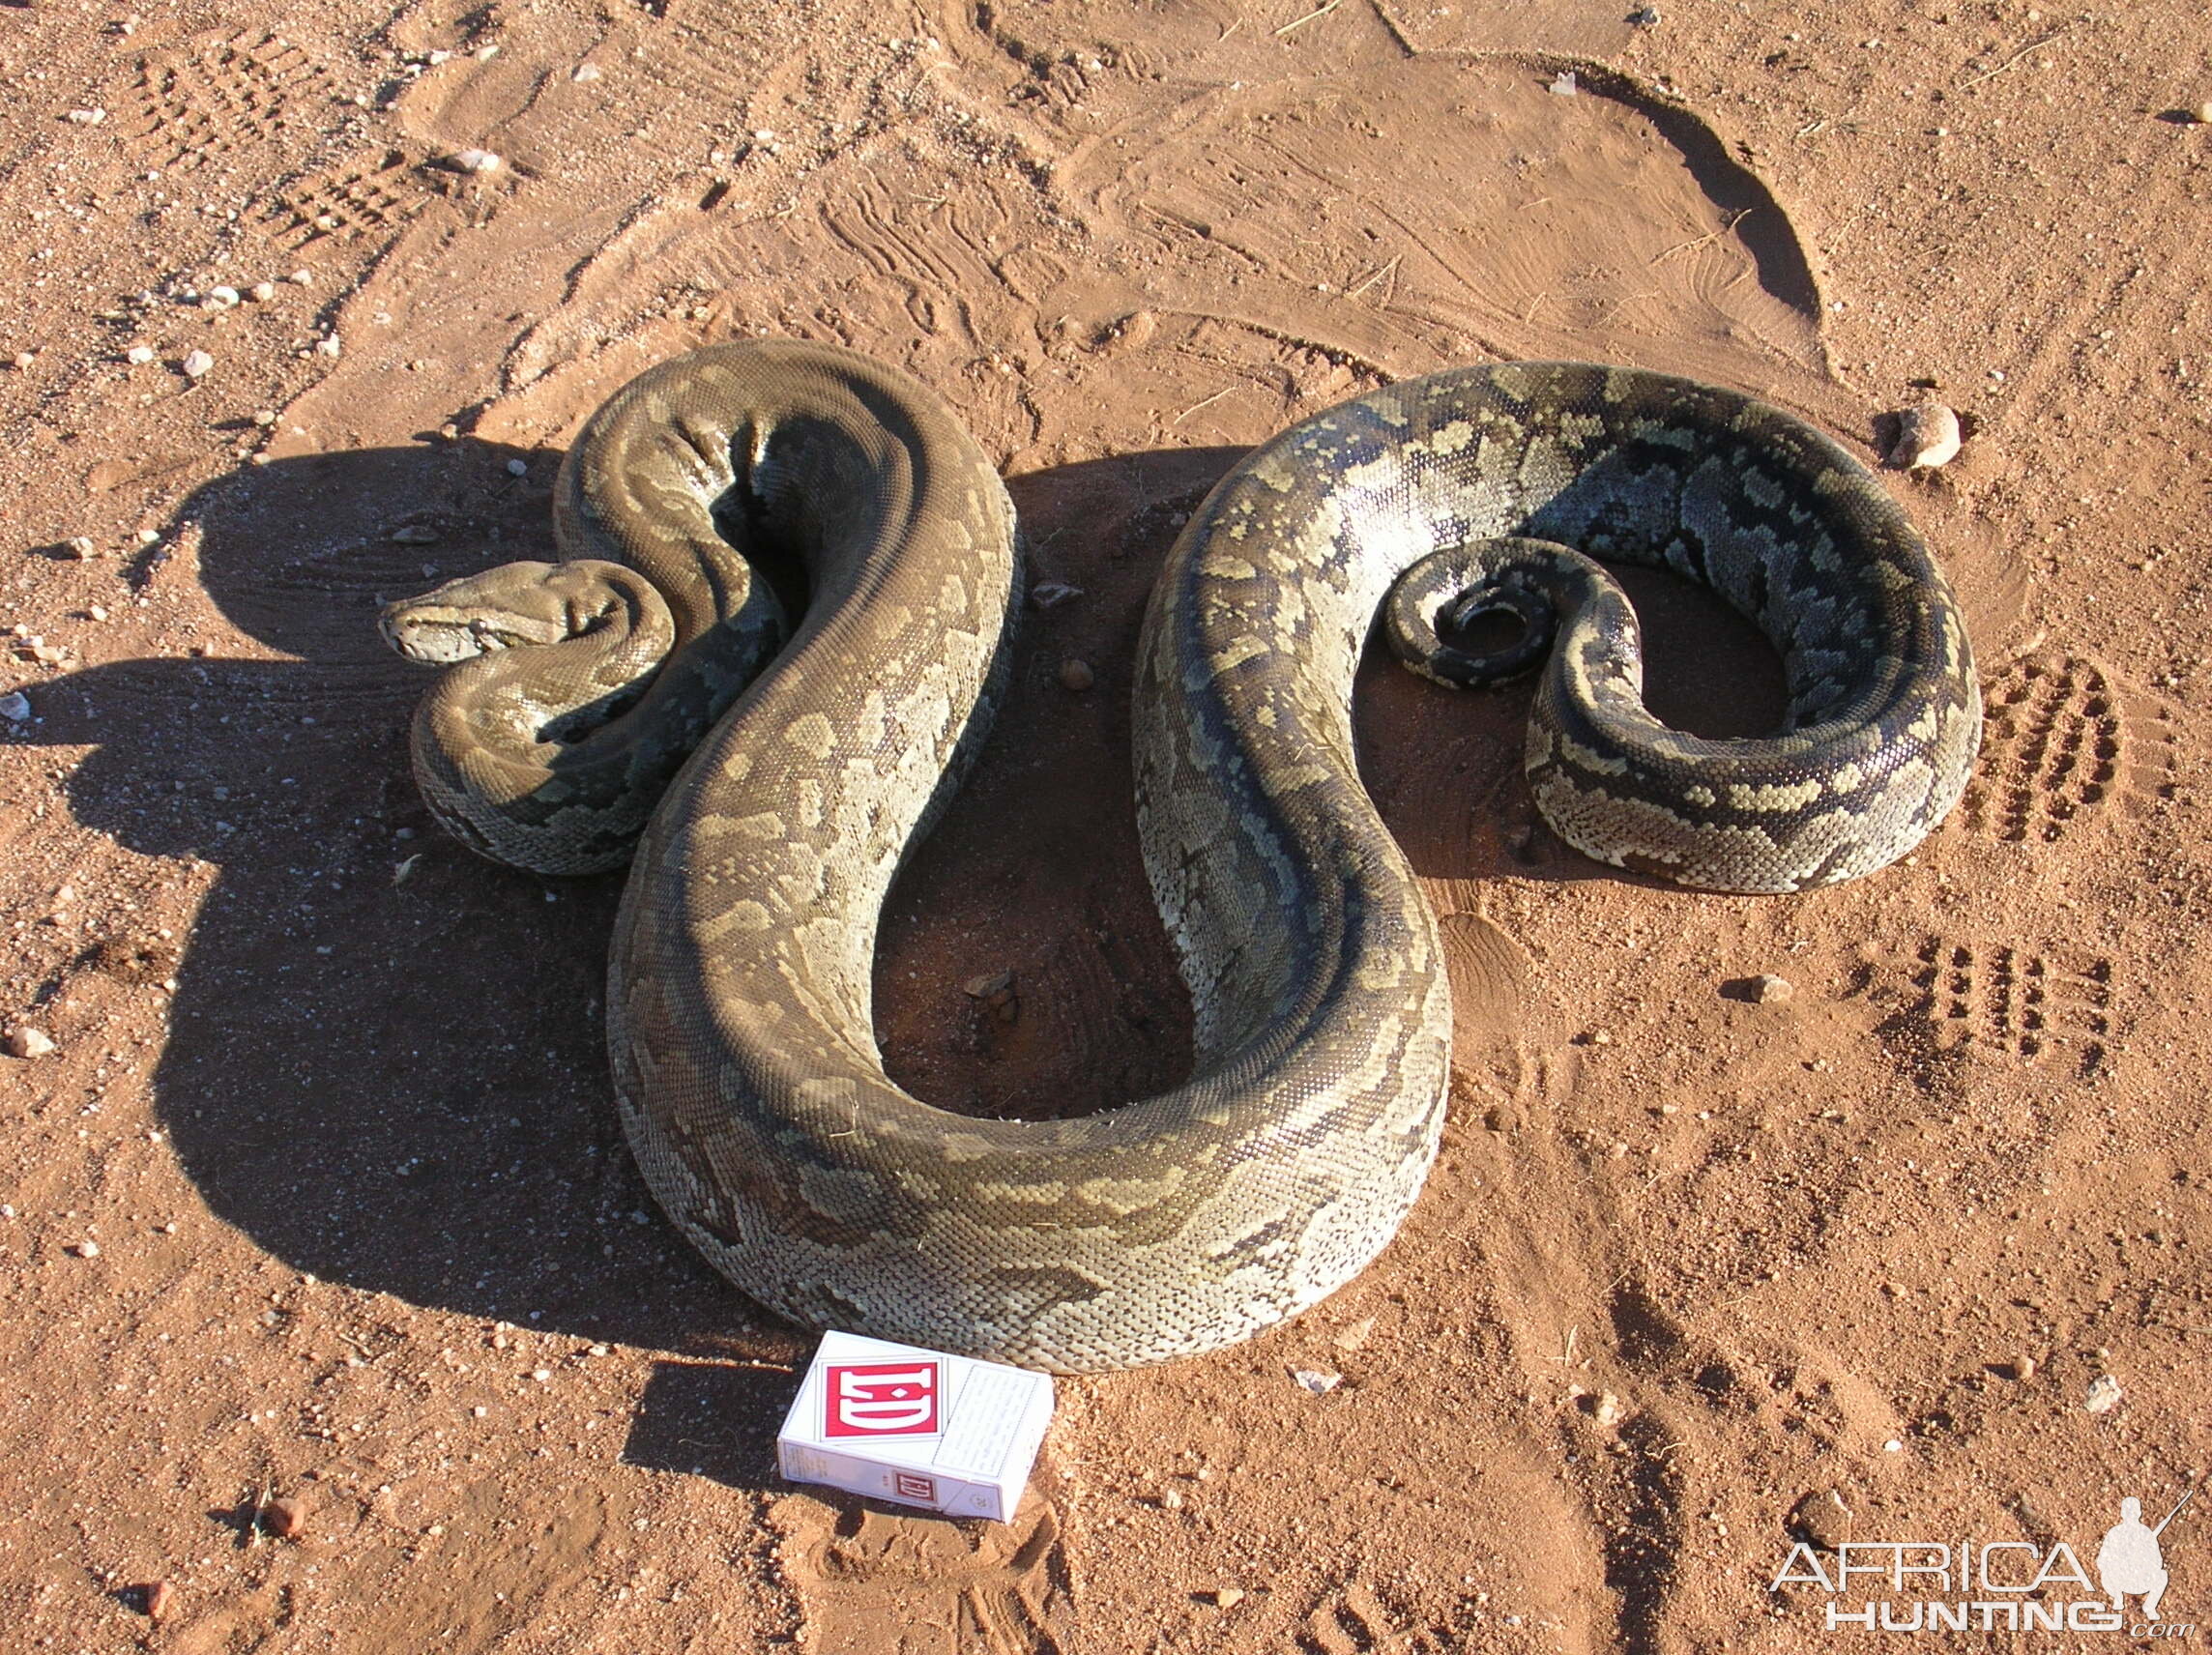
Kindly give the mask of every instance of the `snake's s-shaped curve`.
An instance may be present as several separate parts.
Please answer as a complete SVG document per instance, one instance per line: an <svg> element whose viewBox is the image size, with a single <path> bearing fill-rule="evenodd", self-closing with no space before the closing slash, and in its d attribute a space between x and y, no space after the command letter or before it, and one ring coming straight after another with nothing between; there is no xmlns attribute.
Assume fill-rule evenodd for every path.
<svg viewBox="0 0 2212 1655"><path fill-rule="evenodd" d="M1369 393L1311 419L1246 456L1195 512L1161 571L1141 640L1134 727L1139 820L1147 871L1193 998L1197 1064L1187 1085L1084 1119L1033 1121L960 1118L910 1097L887 1080L871 1031L871 958L884 896L972 757L1000 688L1021 581L1010 506L991 464L934 395L895 371L834 348L785 342L723 346L658 366L595 415L563 472L557 527L570 564L509 566L387 611L386 633L408 653L465 662L427 699L416 726L417 769L437 811L473 844L559 872L617 862L655 786L705 729L640 840L612 946L608 1034L624 1122L650 1185L687 1238L746 1293L796 1320L1067 1372L1127 1368L1240 1340L1326 1295L1388 1243L1435 1156L1446 1088L1450 1004L1432 915L1355 773L1349 703L1358 653L1394 581L1393 633L1441 678L1481 676L1450 644L1450 605L1563 616L1531 725L1528 769L1546 818L1591 855L1728 889L1788 890L1869 871L1909 849L1956 801L1979 742L1979 694L1953 597L1899 508L1846 451L1796 420L1733 393L1646 372L1566 363L1460 368ZM1702 741L1658 727L1642 709L1634 620L1608 580L1559 543L1700 578L1761 626L1781 652L1792 695L1790 729L1772 740ZM738 554L796 550L809 589L795 635L740 693L791 610ZM636 658L675 651L639 688Z"/></svg>

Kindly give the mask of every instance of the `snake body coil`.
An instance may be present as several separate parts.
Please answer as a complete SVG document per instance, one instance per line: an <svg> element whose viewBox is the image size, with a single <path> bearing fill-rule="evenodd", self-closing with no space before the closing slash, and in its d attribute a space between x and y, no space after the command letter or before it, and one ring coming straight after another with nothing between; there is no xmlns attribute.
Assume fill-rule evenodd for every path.
<svg viewBox="0 0 2212 1655"><path fill-rule="evenodd" d="M1009 503L989 460L929 392L852 352L784 341L713 348L645 373L597 414L564 468L557 527L572 563L510 566L388 610L385 631L407 653L461 663L426 700L414 735L418 772L439 816L493 855L560 872L615 864L649 809L612 947L608 1033L623 1116L647 1181L687 1238L746 1293L798 1321L1069 1372L1151 1363L1240 1340L1331 1292L1388 1242L1418 1193L1441 1133L1452 1014L1432 915L1357 778L1349 711L1355 661L1386 594L1400 650L1447 682L1496 669L1451 642L1454 610L1504 607L1559 631L1531 722L1528 768L1546 819L1591 856L1730 890L1790 890L1870 871L1909 849L1956 801L1976 753L1981 706L1954 599L1898 507L1842 449L1789 416L1732 393L1646 372L1563 363L1468 368L1387 387L1319 415L1246 456L1192 517L1159 576L1139 650L1135 732L1139 822L1148 875L1192 996L1197 1064L1187 1085L1084 1119L1034 1122L959 1118L908 1096L886 1077L870 1028L877 915L902 859L956 786L999 694L1021 581ZM1608 577L1567 547L1699 578L1759 624L1782 653L1792 700L1788 730L1767 740L1696 740L1644 712L1634 620ZM810 595L779 654L797 587L760 575L778 549L802 561Z"/></svg>

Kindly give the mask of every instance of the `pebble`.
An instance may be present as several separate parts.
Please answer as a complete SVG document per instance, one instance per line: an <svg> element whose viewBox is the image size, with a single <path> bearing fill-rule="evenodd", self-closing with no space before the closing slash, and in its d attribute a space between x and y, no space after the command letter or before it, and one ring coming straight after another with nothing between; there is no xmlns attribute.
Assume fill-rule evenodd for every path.
<svg viewBox="0 0 2212 1655"><path fill-rule="evenodd" d="M1012 973L1009 970L977 975L966 980L963 985L963 992L971 998L987 999L1009 989L1012 982Z"/></svg>
<svg viewBox="0 0 2212 1655"><path fill-rule="evenodd" d="M1294 1381L1315 1395L1325 1395L1337 1388L1343 1381L1343 1375L1333 1372L1305 1369L1295 1369L1290 1372Z"/></svg>
<svg viewBox="0 0 2212 1655"><path fill-rule="evenodd" d="M334 358L342 355L342 345L338 335L333 334L318 340L314 348L317 353Z"/></svg>
<svg viewBox="0 0 2212 1655"><path fill-rule="evenodd" d="M1610 1429L1617 1425L1628 1416L1629 1409L1619 1397L1610 1392L1601 1392L1596 1398L1592 1408L1592 1415L1598 1425Z"/></svg>
<svg viewBox="0 0 2212 1655"><path fill-rule="evenodd" d="M529 467L528 462L519 458L509 459L506 464L506 468L509 474L520 478L528 475Z"/></svg>
<svg viewBox="0 0 2212 1655"><path fill-rule="evenodd" d="M11 692L0 696L0 717L15 723L27 722L31 716L32 711L28 698L19 692Z"/></svg>
<svg viewBox="0 0 2212 1655"><path fill-rule="evenodd" d="M1927 403L1898 413L1898 435L1887 455L1887 463L1900 470L1929 470L1943 466L1959 454L1963 443L1957 412L1940 403Z"/></svg>
<svg viewBox="0 0 2212 1655"><path fill-rule="evenodd" d="M67 119L73 124L88 126L102 124L106 118L106 112L103 107L94 107L73 108L67 112Z"/></svg>
<svg viewBox="0 0 2212 1655"><path fill-rule="evenodd" d="M159 1581L147 1584L141 1588L144 1612L151 1620L161 1620L173 1606L176 1593L171 1584L165 1581Z"/></svg>
<svg viewBox="0 0 2212 1655"><path fill-rule="evenodd" d="M1231 1585L1213 1588L1208 1595L1214 1606L1221 1609L1229 1609L1243 1601L1247 1594L1243 1589Z"/></svg>
<svg viewBox="0 0 2212 1655"><path fill-rule="evenodd" d="M305 1503L296 1496L284 1496L270 1501L263 1511L263 1524L270 1533L280 1539L297 1540L306 1531L307 1512Z"/></svg>
<svg viewBox="0 0 2212 1655"><path fill-rule="evenodd" d="M181 364L181 370L187 379L197 380L209 373L215 365L215 359L205 351L195 350L187 354Z"/></svg>
<svg viewBox="0 0 2212 1655"><path fill-rule="evenodd" d="M2197 103L2191 113L2197 124L2212 125L2212 100Z"/></svg>
<svg viewBox="0 0 2212 1655"><path fill-rule="evenodd" d="M2089 1386L2084 1404L2085 1409L2094 1414L2102 1414L2110 1411L2119 1405L2123 1397L2121 1382L2113 1376L2107 1374L2098 1377Z"/></svg>
<svg viewBox="0 0 2212 1655"><path fill-rule="evenodd" d="M1364 1347L1373 1335L1376 1325L1376 1318L1367 1317L1349 1324L1334 1335L1331 1341L1335 1348L1347 1351L1354 1351Z"/></svg>
<svg viewBox="0 0 2212 1655"><path fill-rule="evenodd" d="M436 543L440 538L439 531L429 526L418 524L404 526L393 531L389 537L392 543L410 545L426 545Z"/></svg>
<svg viewBox="0 0 2212 1655"><path fill-rule="evenodd" d="M89 1260L99 1258L102 1251L98 1242L94 1240L89 1239L70 1245L68 1250L78 1257Z"/></svg>
<svg viewBox="0 0 2212 1655"><path fill-rule="evenodd" d="M2012 1358L2007 1365L2007 1372L2014 1380L2023 1382L2033 1378L2039 1365L2032 1356L2023 1354Z"/></svg>
<svg viewBox="0 0 2212 1655"><path fill-rule="evenodd" d="M1549 85L1549 91L1555 95L1565 97L1575 97L1579 89L1577 77L1573 71L1560 71Z"/></svg>
<svg viewBox="0 0 2212 1655"><path fill-rule="evenodd" d="M1833 1551L1848 1539L1850 1532L1850 1511L1840 1491L1832 1489L1806 1492L1798 1500L1790 1513L1790 1526L1820 1549Z"/></svg>
<svg viewBox="0 0 2212 1655"><path fill-rule="evenodd" d="M160 542L160 535L159 531L149 528L141 528L134 533L134 540L141 546L151 546Z"/></svg>
<svg viewBox="0 0 2212 1655"><path fill-rule="evenodd" d="M104 606L98 604L89 605L87 613L90 620L96 622L105 622L109 617L109 612Z"/></svg>
<svg viewBox="0 0 2212 1655"><path fill-rule="evenodd" d="M98 551L96 542L88 537L79 536L71 537L64 543L66 551L73 559L80 561L88 561L97 557Z"/></svg>
<svg viewBox="0 0 2212 1655"><path fill-rule="evenodd" d="M218 285L208 291L203 300L204 305L225 309L237 306L241 302L241 296L236 289L226 285Z"/></svg>
<svg viewBox="0 0 2212 1655"><path fill-rule="evenodd" d="M502 164L502 158L494 152L472 148L456 152L447 157L446 163L450 169L468 174L484 175L498 170Z"/></svg>
<svg viewBox="0 0 2212 1655"><path fill-rule="evenodd" d="M247 291L247 297L257 303L268 303L275 298L276 291L276 283L265 280L253 284Z"/></svg>
<svg viewBox="0 0 2212 1655"><path fill-rule="evenodd" d="M152 347L141 344L130 348L125 354L126 363L135 365L141 365L154 360L156 353Z"/></svg>
<svg viewBox="0 0 2212 1655"><path fill-rule="evenodd" d="M1090 689L1095 682L1093 671L1089 664L1078 658L1070 657L1062 662L1058 675L1061 683L1069 690L1080 692Z"/></svg>
<svg viewBox="0 0 2212 1655"><path fill-rule="evenodd" d="M594 64L587 63L578 65L571 75L572 82L583 83L597 81L602 77L602 71Z"/></svg>
<svg viewBox="0 0 2212 1655"><path fill-rule="evenodd" d="M1752 982L1754 997L1759 1003L1765 1004L1789 1003L1794 997L1794 985L1788 979L1775 973L1761 973Z"/></svg>
<svg viewBox="0 0 2212 1655"><path fill-rule="evenodd" d="M4 1044L9 1057L29 1060L50 1055L57 1050L56 1044L48 1034L34 1026L25 1025L15 1028L6 1036Z"/></svg>
<svg viewBox="0 0 2212 1655"><path fill-rule="evenodd" d="M36 364L36 352L26 350L15 353L12 360L14 367L19 370L27 370Z"/></svg>
<svg viewBox="0 0 2212 1655"><path fill-rule="evenodd" d="M1032 606L1040 611L1045 611L1085 595L1083 589L1059 581L1044 581L1031 588L1030 598Z"/></svg>
<svg viewBox="0 0 2212 1655"><path fill-rule="evenodd" d="M291 273L286 278L292 284L303 286L310 285L314 279L311 271L305 269L299 269Z"/></svg>

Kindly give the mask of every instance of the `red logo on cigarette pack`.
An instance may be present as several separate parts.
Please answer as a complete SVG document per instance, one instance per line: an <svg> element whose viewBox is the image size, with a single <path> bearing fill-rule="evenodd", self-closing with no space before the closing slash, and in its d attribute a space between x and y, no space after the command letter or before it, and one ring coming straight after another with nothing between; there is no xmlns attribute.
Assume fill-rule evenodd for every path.
<svg viewBox="0 0 2212 1655"><path fill-rule="evenodd" d="M934 1435L938 1430L938 1364L933 1362L896 1362L829 1366L825 1376L825 1437L835 1437Z"/></svg>

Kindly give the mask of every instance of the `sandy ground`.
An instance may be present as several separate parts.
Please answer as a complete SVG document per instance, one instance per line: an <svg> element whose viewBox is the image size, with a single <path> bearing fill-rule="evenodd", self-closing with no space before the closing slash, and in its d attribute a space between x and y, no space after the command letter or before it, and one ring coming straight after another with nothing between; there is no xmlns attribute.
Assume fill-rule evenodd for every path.
<svg viewBox="0 0 2212 1655"><path fill-rule="evenodd" d="M1826 1611L2010 1597L1869 1574L1827 1593L1838 1543L2017 1543L1992 1572L2066 1603L2126 1495L2155 1521L2209 1464L2203 917L2212 351L2202 248L2212 217L2212 32L2195 0L1668 4L1639 25L1623 0L896 6L544 0L321 7L9 0L0 10L0 667L29 716L0 725L0 1021L57 1049L0 1064L0 1622L22 1650L669 1651L1809 1651L1892 1644ZM1176 1080L1188 1061L1187 1008L1141 880L1126 781L1128 658L1147 586L1177 524L1240 449L1358 389L1460 361L1572 355L1698 373L1792 405L1874 457L1887 413L1936 395L1969 417L1965 455L1926 482L1889 474L1963 593L1994 717L1973 792L1915 858L1861 885L1776 902L1681 894L1595 868L1533 830L1515 758L1526 692L1454 699L1371 662L1360 715L1369 777L1443 915L1460 1011L1451 1126L1425 1199L1379 1264L1301 1321L1204 1361L1062 1386L1062 1413L1014 1525L958 1525L780 1485L770 1442L807 1343L725 1289L652 1210L610 1108L597 1012L615 880L562 886L493 870L440 835L413 795L401 732L422 681L374 636L377 602L543 547L557 456L589 409L634 370L697 343L770 332L847 341L937 386L1004 462L1044 577L1084 589L1028 627L1016 698L972 788L901 886L880 956L880 1031L901 1079L954 1108L1096 1107ZM1647 580L1661 711L1709 732L1756 728L1777 709L1772 661L1710 605ZM2168 1627L2212 1619L2212 1509L2167 1530ZM2003 1630L1948 1641L2093 1651L2133 1634ZM1013 971L1016 1021L979 1012L964 980Z"/></svg>

